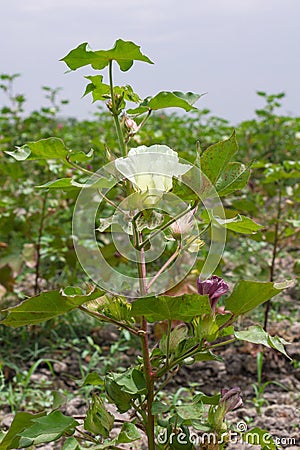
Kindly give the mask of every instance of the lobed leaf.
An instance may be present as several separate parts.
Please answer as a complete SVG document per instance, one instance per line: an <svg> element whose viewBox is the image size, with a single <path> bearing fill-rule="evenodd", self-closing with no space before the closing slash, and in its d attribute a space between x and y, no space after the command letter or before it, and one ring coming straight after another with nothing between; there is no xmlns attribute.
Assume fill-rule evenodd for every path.
<svg viewBox="0 0 300 450"><path fill-rule="evenodd" d="M97 75L95 76L90 76L84 77L92 82L87 85L83 96L88 95L86 94L92 93L93 102L100 100L105 101L111 97L110 86L107 84L103 83L103 75ZM133 88L129 85L122 86L114 86L113 91L114 89L114 94L117 94L121 96L126 100L137 103L141 101L139 95L133 91Z"/></svg>
<svg viewBox="0 0 300 450"><path fill-rule="evenodd" d="M117 62L121 70L126 71L130 69L134 61L141 61L153 64L153 63L146 55L142 54L138 45L130 41L123 41L122 39L118 39L112 49L108 50L103 50L93 51L89 48L88 43L80 44L77 48L70 51L61 61L64 61L71 70L75 70L90 64L95 70L102 70L113 60Z"/></svg>

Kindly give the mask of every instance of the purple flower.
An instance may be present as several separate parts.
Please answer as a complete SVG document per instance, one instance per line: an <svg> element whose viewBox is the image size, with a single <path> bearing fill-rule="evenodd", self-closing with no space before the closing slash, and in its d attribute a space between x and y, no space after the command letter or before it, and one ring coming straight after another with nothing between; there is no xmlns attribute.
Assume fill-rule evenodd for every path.
<svg viewBox="0 0 300 450"><path fill-rule="evenodd" d="M234 387L230 389L225 388L221 390L221 394L220 405L221 405L226 408L225 409L225 414L243 405L243 402L241 396L241 391L239 387Z"/></svg>
<svg viewBox="0 0 300 450"><path fill-rule="evenodd" d="M209 297L212 310L215 312L217 302L220 297L228 292L229 288L228 284L221 278L215 275L214 275L209 278L203 281L200 280L200 277L197 281L197 285L198 293L202 295L208 295Z"/></svg>

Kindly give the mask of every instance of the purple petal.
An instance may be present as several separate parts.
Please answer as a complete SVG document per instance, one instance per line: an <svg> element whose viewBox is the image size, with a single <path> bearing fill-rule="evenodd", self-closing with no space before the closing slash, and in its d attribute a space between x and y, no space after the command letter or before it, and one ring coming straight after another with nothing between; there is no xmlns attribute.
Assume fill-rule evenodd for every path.
<svg viewBox="0 0 300 450"><path fill-rule="evenodd" d="M197 281L197 288L200 295L204 295L208 294L211 304L213 311L215 310L217 302L220 297L228 292L229 288L228 284L221 278L215 275L214 275L209 278L203 281L199 278Z"/></svg>

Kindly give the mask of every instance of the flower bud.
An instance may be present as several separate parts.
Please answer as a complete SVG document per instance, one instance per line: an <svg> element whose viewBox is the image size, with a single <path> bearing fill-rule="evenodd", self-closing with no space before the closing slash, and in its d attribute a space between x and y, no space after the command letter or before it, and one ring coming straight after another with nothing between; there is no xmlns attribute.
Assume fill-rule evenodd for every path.
<svg viewBox="0 0 300 450"><path fill-rule="evenodd" d="M208 295L209 297L212 310L215 312L217 303L220 297L228 292L229 288L228 284L221 278L215 275L214 275L209 278L203 281L199 278L197 281L197 287L199 295Z"/></svg>
<svg viewBox="0 0 300 450"><path fill-rule="evenodd" d="M170 225L171 232L174 239L179 240L181 239L182 235L189 233L189 231L193 228L194 222L194 216L196 209L193 209L185 214L185 215L176 220L173 224Z"/></svg>
<svg viewBox="0 0 300 450"><path fill-rule="evenodd" d="M225 405L225 414L243 405L243 402L241 396L241 392L240 388L236 386L230 389L225 388L221 390L221 394L220 405Z"/></svg>
<svg viewBox="0 0 300 450"><path fill-rule="evenodd" d="M234 387L230 389L225 388L221 390L221 396L219 404L216 408L212 406L209 411L209 415L208 416L209 422L215 431L219 433L226 431L226 427L225 416L228 412L232 411L237 408L243 404L241 396L241 391L239 387Z"/></svg>
<svg viewBox="0 0 300 450"><path fill-rule="evenodd" d="M129 117L125 115L124 118L124 125L127 131L129 131L131 133L136 133L138 131L138 127L135 121Z"/></svg>

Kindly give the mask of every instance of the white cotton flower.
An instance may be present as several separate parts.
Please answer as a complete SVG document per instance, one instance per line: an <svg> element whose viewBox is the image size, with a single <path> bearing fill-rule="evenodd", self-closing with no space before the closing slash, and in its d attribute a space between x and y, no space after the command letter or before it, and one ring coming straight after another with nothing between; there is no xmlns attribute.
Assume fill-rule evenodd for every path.
<svg viewBox="0 0 300 450"><path fill-rule="evenodd" d="M154 203L165 193L169 192L172 188L172 178L181 176L193 167L187 164L183 164L179 162L178 154L170 148L165 145L154 145L149 147L145 146L140 146L129 151L128 156L124 158L120 158L115 161L115 165L118 171L133 184L135 190L142 193L147 193L153 198L151 202Z"/></svg>

